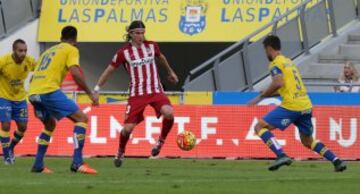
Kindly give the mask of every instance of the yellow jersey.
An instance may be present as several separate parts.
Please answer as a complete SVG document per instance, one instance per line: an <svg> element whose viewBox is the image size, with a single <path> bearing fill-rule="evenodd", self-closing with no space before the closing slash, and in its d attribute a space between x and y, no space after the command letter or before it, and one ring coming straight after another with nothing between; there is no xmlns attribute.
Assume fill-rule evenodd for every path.
<svg viewBox="0 0 360 194"><path fill-rule="evenodd" d="M26 92L24 86L24 82L27 77L32 70L33 72L36 62L31 56L26 56L22 63L18 64L13 60L12 54L8 54L0 58L0 97L12 101L22 101L26 99Z"/></svg>
<svg viewBox="0 0 360 194"><path fill-rule="evenodd" d="M310 99L308 95L307 96L307 91L303 83L302 78L298 69L296 65L289 59L282 55L278 55L269 65L269 69L272 76L281 75L285 84L278 90L278 92L282 98L282 102L280 106L286 109L293 111L303 111L312 108L312 104Z"/></svg>
<svg viewBox="0 0 360 194"><path fill-rule="evenodd" d="M29 91L29 95L36 94L43 94L50 93L59 89L67 72L68 72L69 67L74 66L79 66L79 50L74 46L68 43L60 43L45 51L41 56L36 67L31 81Z"/></svg>

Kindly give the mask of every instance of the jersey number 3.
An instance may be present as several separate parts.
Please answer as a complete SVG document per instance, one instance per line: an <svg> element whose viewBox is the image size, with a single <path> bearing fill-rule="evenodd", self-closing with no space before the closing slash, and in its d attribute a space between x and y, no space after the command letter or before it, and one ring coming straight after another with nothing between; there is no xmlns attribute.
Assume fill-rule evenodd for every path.
<svg viewBox="0 0 360 194"><path fill-rule="evenodd" d="M302 90L302 87L299 74L297 70L293 70L293 72L294 78L296 82L296 86L297 90L300 90L298 91Z"/></svg>

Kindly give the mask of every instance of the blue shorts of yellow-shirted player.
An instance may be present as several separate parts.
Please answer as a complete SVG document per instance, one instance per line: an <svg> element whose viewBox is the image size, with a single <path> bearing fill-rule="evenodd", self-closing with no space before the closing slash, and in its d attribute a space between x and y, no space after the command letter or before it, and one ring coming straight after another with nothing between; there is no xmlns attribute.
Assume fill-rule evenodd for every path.
<svg viewBox="0 0 360 194"><path fill-rule="evenodd" d="M27 104L26 100L22 101L12 101L2 98L0 98L0 122L9 122L12 120L16 121L17 122L27 122L28 120L28 111Z"/></svg>
<svg viewBox="0 0 360 194"><path fill-rule="evenodd" d="M67 97L61 90L57 90L55 91L50 93L44 94L35 94L30 96L29 99L35 110L35 114L40 120L44 121L48 120L52 117L58 119L56 120L61 120L61 119L70 115L78 111L80 109L79 108L75 102Z"/></svg>
<svg viewBox="0 0 360 194"><path fill-rule="evenodd" d="M266 116L263 117L263 120L274 127L280 129L280 130L284 130L292 124L299 128L298 129L300 133L305 135L308 136L312 136L313 132L313 126L311 118L312 118L312 109L310 109L302 111L294 111L288 110L282 107L278 107L273 110L273 111L269 112Z"/></svg>
<svg viewBox="0 0 360 194"><path fill-rule="evenodd" d="M0 122L3 124L8 123L8 127L10 128L10 123L13 119L17 124L18 126L22 126L22 130L26 129L23 127L26 126L28 121L28 112L27 103L25 100L21 101L13 101L2 98L0 98ZM25 134L18 129L14 132L13 140L10 139L9 131L3 131L4 127L3 125L0 132L0 140L2 144L4 160L4 163L7 165L14 164L15 160L14 151L15 146L20 142L24 135Z"/></svg>

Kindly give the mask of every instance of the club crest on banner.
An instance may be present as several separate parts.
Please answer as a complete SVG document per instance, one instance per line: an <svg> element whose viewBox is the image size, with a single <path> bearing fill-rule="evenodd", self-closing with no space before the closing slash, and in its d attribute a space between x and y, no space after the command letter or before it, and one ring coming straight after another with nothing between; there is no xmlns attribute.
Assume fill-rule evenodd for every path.
<svg viewBox="0 0 360 194"><path fill-rule="evenodd" d="M206 26L206 14L208 6L208 2L205 0L186 0L181 3L181 14L180 18L179 27L180 31L191 36L203 32Z"/></svg>

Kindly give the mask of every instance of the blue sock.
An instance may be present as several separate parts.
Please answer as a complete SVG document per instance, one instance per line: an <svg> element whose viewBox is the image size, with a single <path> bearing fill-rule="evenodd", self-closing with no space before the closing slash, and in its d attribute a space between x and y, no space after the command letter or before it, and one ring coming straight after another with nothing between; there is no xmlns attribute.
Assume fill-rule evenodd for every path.
<svg viewBox="0 0 360 194"><path fill-rule="evenodd" d="M269 130L264 128L265 129L261 129L258 135L269 148L275 153L277 157L281 157L286 155L285 154L283 150L273 135Z"/></svg>
<svg viewBox="0 0 360 194"><path fill-rule="evenodd" d="M10 133L8 132L6 132L2 130L0 130L0 141L2 145L3 154L4 158L5 159L9 157L10 140Z"/></svg>
<svg viewBox="0 0 360 194"><path fill-rule="evenodd" d="M44 161L43 161L49 144L52 133L52 132L44 130L43 131L40 135L38 141L38 148L35 160L34 167L36 169L40 169L44 168Z"/></svg>
<svg viewBox="0 0 360 194"><path fill-rule="evenodd" d="M83 146L84 148L86 130L87 124L85 123L76 123L74 129L74 148L73 163L78 166L82 164L83 164L83 159L82 154Z"/></svg>
<svg viewBox="0 0 360 194"><path fill-rule="evenodd" d="M14 132L14 136L12 140L10 145L10 149L14 149L16 145L20 142L24 135L24 133L17 130Z"/></svg>
<svg viewBox="0 0 360 194"><path fill-rule="evenodd" d="M333 162L337 159L338 159L334 153L330 150L322 143L318 141L314 141L311 146L312 150L316 152L328 160L332 162Z"/></svg>

